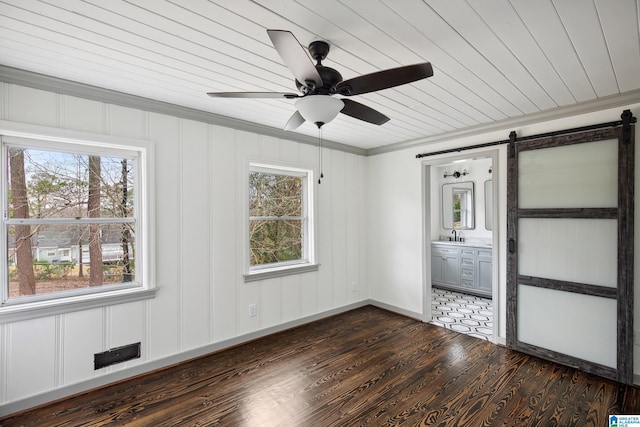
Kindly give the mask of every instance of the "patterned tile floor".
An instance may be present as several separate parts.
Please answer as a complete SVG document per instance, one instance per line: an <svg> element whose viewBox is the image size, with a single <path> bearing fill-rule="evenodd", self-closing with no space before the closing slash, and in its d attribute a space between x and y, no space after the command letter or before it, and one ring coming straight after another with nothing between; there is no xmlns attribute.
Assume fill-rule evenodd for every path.
<svg viewBox="0 0 640 427"><path fill-rule="evenodd" d="M484 298L436 288L432 288L432 324L440 326L462 333L486 340L491 340L493 332L493 308L491 299Z"/></svg>

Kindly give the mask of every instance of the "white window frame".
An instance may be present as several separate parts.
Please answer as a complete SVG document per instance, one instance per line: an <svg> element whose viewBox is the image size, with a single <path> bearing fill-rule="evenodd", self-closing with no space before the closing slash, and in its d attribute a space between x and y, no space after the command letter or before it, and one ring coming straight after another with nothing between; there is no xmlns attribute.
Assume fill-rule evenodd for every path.
<svg viewBox="0 0 640 427"><path fill-rule="evenodd" d="M154 218L153 205L153 145L150 141L126 138L4 121L0 121L0 131L2 163L0 169L4 181L0 188L0 197L2 208L2 221L0 233L0 241L7 242L7 224L17 220L8 218L8 195L6 151L7 145L64 152L76 152L106 156L134 158L136 163L134 181L134 192L135 202L134 219L136 226L136 269L134 282L54 293L8 298L8 256L6 243L0 244L0 298L0 324L13 322L147 299L154 297L156 292L153 268L155 254L153 242ZM91 220L85 219L70 219L61 221L83 223Z"/></svg>
<svg viewBox="0 0 640 427"><path fill-rule="evenodd" d="M244 281L248 282L318 270L319 266L316 262L315 230L314 185L314 173L313 168L305 168L272 162L266 163L258 161L249 161L245 175L247 193L245 199L244 209L246 219L244 228L245 232L243 248L245 248L245 268ZM303 196L303 255L301 259L283 262L252 266L250 262L250 241L249 237L250 221L249 198L249 175L253 172L262 172L302 178Z"/></svg>

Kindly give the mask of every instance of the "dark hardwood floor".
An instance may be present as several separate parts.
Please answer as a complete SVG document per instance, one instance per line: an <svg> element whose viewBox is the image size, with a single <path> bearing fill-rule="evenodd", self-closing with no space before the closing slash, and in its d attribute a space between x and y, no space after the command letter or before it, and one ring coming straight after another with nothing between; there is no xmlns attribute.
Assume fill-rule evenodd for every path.
<svg viewBox="0 0 640 427"><path fill-rule="evenodd" d="M640 414L640 390L497 346L492 343L426 324L372 307L365 307L175 366L0 420L1 426L89 426L112 425L143 426L352 426L357 425L472 426L608 426L608 414Z"/></svg>

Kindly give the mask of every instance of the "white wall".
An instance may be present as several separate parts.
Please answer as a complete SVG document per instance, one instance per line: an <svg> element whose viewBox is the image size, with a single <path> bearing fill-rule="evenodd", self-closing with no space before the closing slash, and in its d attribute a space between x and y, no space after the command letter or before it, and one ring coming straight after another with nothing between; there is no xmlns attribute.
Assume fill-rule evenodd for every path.
<svg viewBox="0 0 640 427"><path fill-rule="evenodd" d="M368 178L369 188L367 200L368 244L368 270L370 297L375 300L403 310L407 314L417 318L422 318L423 306L423 270L422 177L421 164L413 156L419 152L412 151L393 152L368 158Z"/></svg>
<svg viewBox="0 0 640 427"><path fill-rule="evenodd" d="M370 297L373 299L415 314L418 319L422 317L431 296L422 297L425 284L423 275L427 276L430 268L423 269L430 258L429 237L423 238L423 222L433 224L432 219L428 216L423 220L422 214L423 182L421 171L425 164L449 161L453 159L491 151L486 148L478 150L416 159L417 154L508 139L509 132L516 129L518 136L524 136L618 120L623 109L630 109L636 116L640 115L640 103L632 105L514 128L438 143L368 157L369 196L367 200L369 249L368 254ZM499 191L496 195L500 208L495 218L498 222L497 238L494 242L498 252L498 269L499 291L493 298L497 300L499 321L494 323L498 330L498 340L502 342L506 339L505 319L506 247L506 145L501 145L497 150L498 161L493 165L493 176L498 182ZM640 332L640 275L636 274L635 308L635 329ZM640 163L638 149L636 147L636 189L640 189ZM635 372L640 374L640 346L635 346ZM635 239L635 266L640 265L640 239ZM635 206L640 206L640 191L635 191ZM640 225L640 209L636 209L635 223ZM426 210L430 212L431 198L426 197ZM435 188L432 181L428 189ZM599 345L595 337L594 345Z"/></svg>
<svg viewBox="0 0 640 427"><path fill-rule="evenodd" d="M215 344L228 345L289 325L350 307L367 300L365 193L366 161L365 157L325 149L323 184L317 186L318 251L319 271L250 283L242 281L244 243L237 238L246 222L239 214L246 192L241 182L248 158L272 160L314 167L318 162L318 149L312 146L178 118L10 84L1 83L0 116L3 120L151 140L155 146L156 273L158 291L155 299L0 325L0 415L20 408L21 402L38 402L32 396L57 390L77 392L100 383L100 377L116 378L118 372L141 372L218 348ZM142 342L142 358L94 371L93 354L138 341ZM257 303L258 315L250 319L248 305Z"/></svg>

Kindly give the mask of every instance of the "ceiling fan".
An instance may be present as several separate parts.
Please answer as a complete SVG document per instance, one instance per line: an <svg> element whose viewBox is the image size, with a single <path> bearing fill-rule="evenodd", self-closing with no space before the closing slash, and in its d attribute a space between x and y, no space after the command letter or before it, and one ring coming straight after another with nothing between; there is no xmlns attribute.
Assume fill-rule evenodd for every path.
<svg viewBox="0 0 640 427"><path fill-rule="evenodd" d="M348 97L385 89L409 83L433 76L432 64L427 62L380 71L344 80L339 72L332 68L322 65L321 61L327 57L330 47L326 41L313 41L308 48L311 57L318 62L314 65L302 46L290 31L282 30L267 30L268 35L281 58L294 75L296 85L301 94L281 92L209 92L208 96L223 98L276 98L297 99L296 104L297 110L286 123L284 130L294 130L308 120L320 128L341 113L372 124L381 125L390 120L387 116L365 105L347 98L333 98L333 94Z"/></svg>

